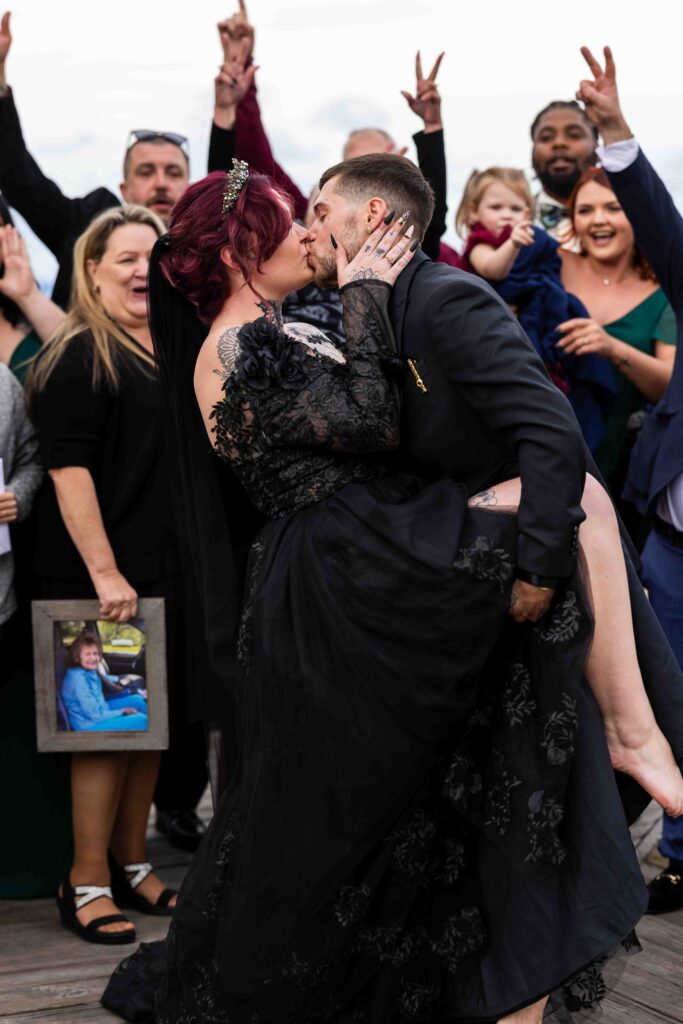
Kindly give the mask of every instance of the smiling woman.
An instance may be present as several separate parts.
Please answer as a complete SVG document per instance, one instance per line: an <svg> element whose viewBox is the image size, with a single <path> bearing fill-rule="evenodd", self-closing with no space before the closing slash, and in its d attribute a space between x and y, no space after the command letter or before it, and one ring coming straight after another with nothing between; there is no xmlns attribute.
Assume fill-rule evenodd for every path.
<svg viewBox="0 0 683 1024"><path fill-rule="evenodd" d="M579 253L561 250L563 262L562 279L567 290L578 296L588 311L589 317L572 319L559 326L564 338L559 345L563 351L581 357L596 355L611 363L616 371L618 390L613 409L606 422L604 437L596 453L596 460L615 498L620 498L629 458L628 427L630 417L661 398L671 377L675 354L676 330L673 312L649 265L635 241L633 230L603 169L590 169L583 174L569 200L569 209Z"/></svg>
<svg viewBox="0 0 683 1024"><path fill-rule="evenodd" d="M120 624L136 616L139 596L165 598L168 675L182 678L184 655L177 543L171 521L171 492L160 429L160 398L147 315L147 272L151 249L165 228L153 212L138 205L107 210L82 234L74 249L74 296L67 319L36 359L29 386L33 413L42 448L43 461L54 486L44 488L38 508L36 558L43 598L99 598L99 618ZM145 862L145 829L159 769L159 752L142 745L133 752L73 753L71 773L75 860L57 899L63 924L87 941L110 944L134 941L134 928L118 911L108 887L113 869L114 895L120 905L134 904L150 913L170 913L172 897L151 870L142 879L126 881L126 865ZM104 706L92 668L101 651L98 642L83 646L83 659L73 666L66 692L83 728L109 730L111 723L102 716ZM84 718L83 705L89 700L94 712ZM86 895L76 900L73 885ZM135 724L144 732L143 715ZM116 860L108 863L108 849Z"/></svg>

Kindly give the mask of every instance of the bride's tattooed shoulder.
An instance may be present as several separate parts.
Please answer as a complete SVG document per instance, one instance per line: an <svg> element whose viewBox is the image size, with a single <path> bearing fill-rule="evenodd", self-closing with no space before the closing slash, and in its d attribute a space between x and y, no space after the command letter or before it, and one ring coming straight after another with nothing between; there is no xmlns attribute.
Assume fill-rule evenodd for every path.
<svg viewBox="0 0 683 1024"><path fill-rule="evenodd" d="M212 371L223 380L227 379L233 370L239 349L238 335L240 330L240 326L236 326L227 329L219 338L217 342L217 353L221 368Z"/></svg>

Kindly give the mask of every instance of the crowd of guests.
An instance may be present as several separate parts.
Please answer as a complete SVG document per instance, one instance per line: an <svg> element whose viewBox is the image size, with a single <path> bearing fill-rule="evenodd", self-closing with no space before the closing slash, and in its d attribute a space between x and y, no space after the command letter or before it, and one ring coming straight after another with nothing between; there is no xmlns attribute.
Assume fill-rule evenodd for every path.
<svg viewBox="0 0 683 1024"><path fill-rule="evenodd" d="M120 197L101 187L81 198L69 198L45 175L28 150L6 68L12 40L8 14L0 23L0 450L4 474L0 525L11 525L12 549L0 555L0 657L3 665L1 770L17 779L7 816L15 825L0 854L0 898L25 898L59 893L60 907L76 904L79 935L91 941L130 942L135 934L121 907L170 915L175 898L146 862L145 835L150 806L155 804L157 827L177 845L193 850L204 830L195 809L207 783L205 741L193 678L205 669L195 648L180 546L174 529L172 476L163 440L164 397L159 390L147 312L147 272L150 253L190 178L188 141L181 133L132 130L126 143ZM683 665L683 465L673 465L657 491L649 468L662 422L680 409L683 380L673 377L678 325L683 322L683 223L651 193L637 194L627 208L614 193L609 171L596 127L577 100L553 100L531 121L531 155L536 191L522 169L497 166L472 171L455 217L461 251L445 245L447 169L438 78L441 56L426 74L417 55L414 91L402 95L422 125L414 137L417 163L434 190L436 211L421 243L427 256L486 279L518 317L553 380L571 402L588 445L643 558L645 582L673 649ZM31 681L30 598L99 600L101 618L124 623L135 616L140 597L165 598L171 746L161 755L152 751L40 754L36 753ZM224 61L216 80L207 171L226 170L234 156L274 178L292 198L300 222L310 224L318 189L304 193L278 163L262 121L253 56L255 34L243 3L239 12L218 25ZM104 702L97 635L84 634L74 646L65 702L85 679L101 730L114 715L147 715L140 696L125 710ZM284 316L343 338L339 293L312 284L287 298ZM652 910L683 907L683 825L668 821L662 848L670 866L652 888ZM24 242L12 224L11 208L18 210L59 261L51 299L37 289ZM343 159L375 152L402 152L383 127L360 127L343 142ZM667 219L679 232L659 228Z"/></svg>

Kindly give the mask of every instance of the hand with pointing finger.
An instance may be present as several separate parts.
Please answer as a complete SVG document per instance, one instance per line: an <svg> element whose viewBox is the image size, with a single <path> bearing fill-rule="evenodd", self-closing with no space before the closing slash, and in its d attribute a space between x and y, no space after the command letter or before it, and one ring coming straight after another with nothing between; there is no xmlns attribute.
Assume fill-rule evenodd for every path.
<svg viewBox="0 0 683 1024"><path fill-rule="evenodd" d="M239 11L232 16L219 22L217 27L224 53L224 64L243 55L246 62L250 60L253 54L255 38L255 31L253 26L249 21L245 0L239 0Z"/></svg>
<svg viewBox="0 0 683 1024"><path fill-rule="evenodd" d="M438 57L426 79L423 73L420 51L416 56L415 67L416 81L415 96L405 90L401 92L410 107L424 122L424 130L428 133L442 129L441 110L441 101L436 83L436 78L444 55L443 51Z"/></svg>

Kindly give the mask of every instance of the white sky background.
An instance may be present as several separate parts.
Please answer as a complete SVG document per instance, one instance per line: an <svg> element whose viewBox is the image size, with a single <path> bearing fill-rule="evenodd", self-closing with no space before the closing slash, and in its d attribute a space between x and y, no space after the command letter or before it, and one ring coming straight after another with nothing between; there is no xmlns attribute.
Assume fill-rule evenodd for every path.
<svg viewBox="0 0 683 1024"><path fill-rule="evenodd" d="M255 52L262 114L277 158L305 192L325 167L338 160L348 130L365 125L383 126L403 145L421 125L400 94L401 88L414 92L414 52L419 45L427 68L441 48L447 52L439 75L446 135L449 187L448 241L455 241L452 223L464 181L472 168L498 164L530 168L529 121L549 100L572 97L585 66L578 50L584 42L597 51L608 42L615 52L623 106L632 128L678 200L683 206L683 70L680 53L683 10L679 0L651 0L632 14L622 0L574 0L561 4L526 0L250 0L249 14L257 29ZM232 0L124 0L94 4L89 0L17 0L13 9L13 47L7 65L28 146L43 169L69 195L79 195L104 184L117 193L125 138L130 128L171 129L191 137L193 178L204 175L213 102L213 81L221 55L215 23L233 12ZM54 275L54 259L38 241L29 239L36 275L45 283Z"/></svg>

